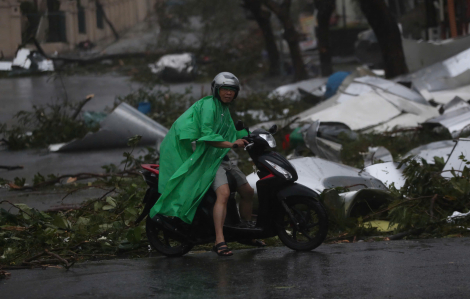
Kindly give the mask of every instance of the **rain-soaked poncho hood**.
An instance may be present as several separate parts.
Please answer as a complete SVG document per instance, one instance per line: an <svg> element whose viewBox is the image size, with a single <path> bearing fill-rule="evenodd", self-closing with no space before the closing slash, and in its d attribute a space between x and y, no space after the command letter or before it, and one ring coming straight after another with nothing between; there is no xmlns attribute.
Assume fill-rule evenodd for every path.
<svg viewBox="0 0 470 299"><path fill-rule="evenodd" d="M159 191L162 195L149 213L152 218L157 214L169 216L175 216L186 222L191 223L199 204L212 182L223 158L228 152L230 148L217 148L209 145L206 141L220 142L225 141L234 142L236 138L236 130L227 105L211 96L207 96L198 101L176 120L162 142L160 149ZM196 148L194 152L191 143L196 140Z"/></svg>

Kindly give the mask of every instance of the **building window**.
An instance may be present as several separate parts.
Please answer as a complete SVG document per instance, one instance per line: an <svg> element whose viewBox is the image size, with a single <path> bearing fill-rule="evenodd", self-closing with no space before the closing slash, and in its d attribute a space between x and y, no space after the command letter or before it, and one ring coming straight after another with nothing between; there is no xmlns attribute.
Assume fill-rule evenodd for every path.
<svg viewBox="0 0 470 299"><path fill-rule="evenodd" d="M78 25L79 33L85 34L86 32L86 22L85 9L82 5L81 7L80 1L77 1L78 15Z"/></svg>
<svg viewBox="0 0 470 299"><path fill-rule="evenodd" d="M96 12L97 28L102 29L104 29L103 14L103 8L101 4L100 3L96 3Z"/></svg>

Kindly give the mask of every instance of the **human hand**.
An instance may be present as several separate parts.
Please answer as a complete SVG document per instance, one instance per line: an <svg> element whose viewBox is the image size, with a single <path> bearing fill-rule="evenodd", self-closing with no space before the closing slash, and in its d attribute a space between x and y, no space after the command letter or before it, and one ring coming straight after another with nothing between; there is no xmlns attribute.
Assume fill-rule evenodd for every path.
<svg viewBox="0 0 470 299"><path fill-rule="evenodd" d="M245 145L249 143L247 140L243 139L239 139L237 140L233 143L232 148L245 147Z"/></svg>

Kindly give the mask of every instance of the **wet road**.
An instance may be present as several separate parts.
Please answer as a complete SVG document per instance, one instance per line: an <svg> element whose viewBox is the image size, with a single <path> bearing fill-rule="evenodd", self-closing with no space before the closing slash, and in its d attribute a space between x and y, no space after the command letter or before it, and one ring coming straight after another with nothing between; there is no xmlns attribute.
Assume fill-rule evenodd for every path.
<svg viewBox="0 0 470 299"><path fill-rule="evenodd" d="M141 87L138 83L130 82L128 77L109 74L103 75L83 75L63 76L62 81L49 75L30 77L10 78L0 79L0 123L5 123L10 124L15 123L12 119L13 115L22 110L31 111L33 105L44 105L67 97L70 101L74 102L83 100L87 95L91 94L95 95L94 99L89 102L84 106L83 110L100 111L107 107L112 107L116 97L120 96L124 96ZM192 95L198 99L201 95L202 90L206 96L210 89L210 83L181 83L169 85L171 92L184 93L186 88L192 87Z"/></svg>
<svg viewBox="0 0 470 299"><path fill-rule="evenodd" d="M39 173L45 176L49 174L61 175L83 173L104 173L103 165L114 164L118 166L125 159L122 152L129 152L131 148L119 148L117 149L111 149L75 152L49 152L46 150L0 151L0 162L10 165L21 165L25 168L13 170L0 169L0 177L8 180L13 181L15 177L25 178L27 184L32 185L34 176ZM75 206L80 204L87 199L100 197L107 191L93 188L79 191L67 196L63 201L62 199L68 194L68 190L18 191L13 192L6 189L0 189L0 200L7 200L13 203L23 203L28 205L29 207L41 210L47 210L51 208L71 206ZM144 148L139 147L133 150L134 157L137 157L145 154ZM12 207L7 203L0 203L0 208L10 209ZM11 212L16 212L16 209L12 209ZM119 166L122 170L123 165Z"/></svg>
<svg viewBox="0 0 470 299"><path fill-rule="evenodd" d="M13 270L11 279L0 281L0 293L3 298L219 298L468 298L470 291L470 262L468 255L470 248L470 238L455 239L436 239L420 241L402 241L323 245L311 252L294 252L284 247L235 251L235 256L221 259L211 252L189 254L181 258L158 257L132 260L117 260L79 264L69 271L52 268L45 270Z"/></svg>

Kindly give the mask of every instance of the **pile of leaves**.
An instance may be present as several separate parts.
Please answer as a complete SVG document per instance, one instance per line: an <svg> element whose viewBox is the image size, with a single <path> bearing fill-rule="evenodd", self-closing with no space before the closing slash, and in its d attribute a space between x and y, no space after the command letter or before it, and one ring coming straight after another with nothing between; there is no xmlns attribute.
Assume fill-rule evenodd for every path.
<svg viewBox="0 0 470 299"><path fill-rule="evenodd" d="M115 256L120 253L134 250L137 255L146 254L146 250L142 249L147 242L143 236L145 229L144 223L134 224L143 207L141 203L148 185L139 177L117 175L110 172L116 170L117 166L113 165L103 167L108 171L107 175L100 176L96 181L87 183L81 187L93 186L108 190L101 197L84 202L79 208L57 211L44 212L33 209L23 204L14 204L8 201L0 201L8 203L13 208L8 210L1 208L0 213L0 269L28 268L52 264L62 264L66 267L70 267L76 261L92 258L103 258ZM124 153L124 171L131 169L149 159L156 159L152 152L138 158L134 158L131 151ZM137 136L130 139L129 144L134 147L141 138Z"/></svg>
<svg viewBox="0 0 470 299"><path fill-rule="evenodd" d="M123 179L116 188L111 189L106 196L85 202L81 208L55 212L44 212L32 209L23 204L12 204L20 213L14 214L4 209L0 209L0 263L2 268L7 268L13 266L22 266L31 267L46 264L63 264L68 267L75 261L89 257L100 257L112 256L120 252L139 248L143 243L144 223L135 226L134 222L141 210L141 202L146 189L141 179ZM52 252L58 256L52 256L48 253ZM39 258L46 256L46 260ZM111 179L110 183L116 179Z"/></svg>
<svg viewBox="0 0 470 299"><path fill-rule="evenodd" d="M0 124L0 135L3 135L6 142L10 150L18 150L32 148L43 148L52 144L66 142L76 138L82 138L89 132L97 131L100 128L98 124L91 125L86 124L80 116L79 113L85 103L92 99L94 95L90 95L82 101L73 103L69 102L66 98L49 104L39 106L33 105L32 111L20 111L14 117L17 123L9 128L6 124Z"/></svg>
<svg viewBox="0 0 470 299"><path fill-rule="evenodd" d="M388 203L375 210L370 209L368 215L346 218L339 211L330 211L329 215L330 219L329 241L342 240L347 240L351 241L355 239L373 236L384 239L399 239L405 237L423 238L438 237L455 237L470 236L470 217L464 217L453 221L448 218L456 211L467 214L470 210L470 163L463 155L459 157L466 166L462 171L452 170L452 178L446 178L442 176L445 163L443 158L435 157L433 164L428 164L426 160L409 157L403 160L399 166L406 165L403 172L406 181L403 187L398 190L393 184L389 187L391 193ZM390 221L390 225L396 227L392 235L377 232L375 228L367 227L364 223L368 221L380 219ZM334 192L340 193L350 191L340 188L342 190L326 190L320 195L323 199Z"/></svg>
<svg viewBox="0 0 470 299"><path fill-rule="evenodd" d="M467 226L469 225L468 218L465 226L465 222L455 225L451 222L446 221L448 216L452 215L453 211L466 212L470 211L470 170L469 163L463 155L459 157L465 165L463 172L452 170L452 177L449 179L442 176L443 170L445 163L443 158L434 157L435 164L429 164L423 159L418 160L411 157L404 159L401 163L407 165L404 171L404 175L406 179L405 185L399 190L391 186L391 193L398 198L387 208L391 222L397 224L400 231L411 229L425 229L426 233L436 236L445 236L453 232L464 234L468 234Z"/></svg>

